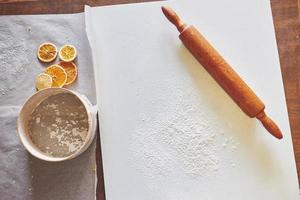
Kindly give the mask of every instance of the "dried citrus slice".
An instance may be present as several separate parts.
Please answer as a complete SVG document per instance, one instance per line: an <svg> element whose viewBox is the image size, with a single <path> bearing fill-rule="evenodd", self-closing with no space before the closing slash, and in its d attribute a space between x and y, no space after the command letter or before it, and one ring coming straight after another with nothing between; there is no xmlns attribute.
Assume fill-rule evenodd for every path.
<svg viewBox="0 0 300 200"><path fill-rule="evenodd" d="M66 71L67 75L67 80L65 84L65 85L69 85L75 81L77 77L77 65L76 67L75 63L71 62L66 62L62 61L57 64L59 65Z"/></svg>
<svg viewBox="0 0 300 200"><path fill-rule="evenodd" d="M52 82L53 84L52 77L50 75L43 73L42 73L38 75L35 80L35 85L38 91L39 90L40 90L52 87Z"/></svg>
<svg viewBox="0 0 300 200"><path fill-rule="evenodd" d="M60 59L66 62L70 62L74 60L75 59L77 55L77 51L75 47L72 45L67 45L69 44L65 45L60 49L59 54Z"/></svg>
<svg viewBox="0 0 300 200"><path fill-rule="evenodd" d="M47 42L48 43L44 43L39 46L37 53L37 55L39 59L40 60L44 62L49 62L53 61L56 58L57 54L57 49L55 45L51 43Z"/></svg>
<svg viewBox="0 0 300 200"><path fill-rule="evenodd" d="M65 84L67 80L67 75L65 71L61 66L57 65L51 65L53 66L49 66L45 71L45 73L51 76L53 81L52 86L53 87L63 87Z"/></svg>

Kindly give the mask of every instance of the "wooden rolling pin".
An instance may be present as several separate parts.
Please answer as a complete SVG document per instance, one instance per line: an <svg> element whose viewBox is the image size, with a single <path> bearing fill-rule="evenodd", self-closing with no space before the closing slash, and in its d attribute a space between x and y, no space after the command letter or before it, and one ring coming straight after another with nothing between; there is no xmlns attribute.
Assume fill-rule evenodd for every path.
<svg viewBox="0 0 300 200"><path fill-rule="evenodd" d="M255 117L262 122L263 126L274 136L280 140L283 136L280 130L273 120L268 117L264 111L265 107L264 103L261 101L251 89L213 47L201 34L195 27L189 26L183 22L181 20L174 11L170 8L162 6L162 11L169 21L175 25L180 33L179 37L185 46L191 53L207 71L218 83L245 113L251 118Z"/></svg>

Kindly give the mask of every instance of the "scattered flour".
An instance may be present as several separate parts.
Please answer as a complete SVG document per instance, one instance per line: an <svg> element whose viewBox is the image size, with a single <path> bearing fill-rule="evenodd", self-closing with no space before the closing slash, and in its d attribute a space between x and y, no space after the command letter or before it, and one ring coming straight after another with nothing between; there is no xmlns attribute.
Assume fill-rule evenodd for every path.
<svg viewBox="0 0 300 200"><path fill-rule="evenodd" d="M11 25L3 23L5 24L0 24L0 47L1 51L0 56L0 83L1 81L0 90L0 96L6 95L10 93L18 88L26 76L24 76L27 72L32 63L31 59L32 55L32 49L28 48L28 45L26 44L26 40L19 40L16 42L15 34L19 34L11 31L9 27Z"/></svg>
<svg viewBox="0 0 300 200"><path fill-rule="evenodd" d="M40 117L36 117L36 123L39 124L40 122Z"/></svg>
<svg viewBox="0 0 300 200"><path fill-rule="evenodd" d="M202 114L191 110L185 110L170 120L159 119L157 120L152 119L146 122L144 127L139 128L136 134L136 138L134 143L135 147L134 148L140 150L135 152L136 156L143 161L145 169L143 171L151 176L156 175L165 175L170 174L174 170L175 166L179 166L180 170L185 174L191 176L202 176L208 173L218 171L219 167L219 159L216 155L217 148L216 145L216 134L210 127L207 121L201 119ZM145 123L145 117L140 120Z"/></svg>
<svg viewBox="0 0 300 200"><path fill-rule="evenodd" d="M223 164L221 158L222 152L227 151L234 152L238 147L238 143L235 142L233 138L228 138L212 116L208 116L205 105L198 105L202 102L190 93L185 94L178 94L179 98L173 101L177 105L171 105L167 108L158 109L160 113L147 115L143 113L140 114L139 121L139 125L132 137L131 150L133 154L132 163L136 162L135 167L140 171L142 175L152 178L181 175L192 178L206 177L221 172ZM228 163L227 166L235 169L236 163ZM188 94L190 98L182 97ZM150 104L156 104L152 99Z"/></svg>

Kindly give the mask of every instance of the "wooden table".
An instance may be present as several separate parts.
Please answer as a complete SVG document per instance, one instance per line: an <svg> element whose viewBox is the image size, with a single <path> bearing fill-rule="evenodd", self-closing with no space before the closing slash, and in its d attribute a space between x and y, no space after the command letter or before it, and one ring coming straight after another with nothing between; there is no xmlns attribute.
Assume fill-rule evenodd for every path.
<svg viewBox="0 0 300 200"><path fill-rule="evenodd" d="M285 91L288 107L289 118L293 140L298 176L299 178L300 170L300 41L299 16L298 14L299 8L297 0L271 0L272 9L278 47L279 51L280 61ZM59 13L72 13L83 12L85 3L91 6L97 6L114 4L152 1L150 0L0 0L0 15L23 14L36 14ZM105 200L104 187L102 169L102 165L99 141L97 145L98 152L96 156L98 165L98 169L97 171L99 180L97 186L97 200Z"/></svg>

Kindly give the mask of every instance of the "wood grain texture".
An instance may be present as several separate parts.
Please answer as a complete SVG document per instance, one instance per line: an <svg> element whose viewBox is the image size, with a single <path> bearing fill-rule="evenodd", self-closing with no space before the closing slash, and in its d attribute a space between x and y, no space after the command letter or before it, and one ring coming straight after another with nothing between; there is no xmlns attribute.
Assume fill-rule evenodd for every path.
<svg viewBox="0 0 300 200"><path fill-rule="evenodd" d="M300 32L299 13L298 0L271 0L272 10L279 54L283 80L288 107L289 119L291 127L294 148L299 178L300 164L300 85ZM110 5L114 4L144 2L152 0L0 0L0 15L26 14L75 13L82 12L85 4L92 6ZM105 196L103 178L99 138L98 137L96 158L98 163L97 170L98 177L97 192L97 200L104 200Z"/></svg>
<svg viewBox="0 0 300 200"><path fill-rule="evenodd" d="M31 14L59 14L74 13L83 12L84 8L84 5L97 6L109 5L129 3L146 2L152 0L0 0L0 14L3 15Z"/></svg>
<svg viewBox="0 0 300 200"><path fill-rule="evenodd" d="M273 19L274 23L279 54L281 68L285 91L286 98L288 107L289 119L292 134L294 150L297 168L298 176L299 180L300 164L300 33L300 29L298 0L271 0Z"/></svg>

